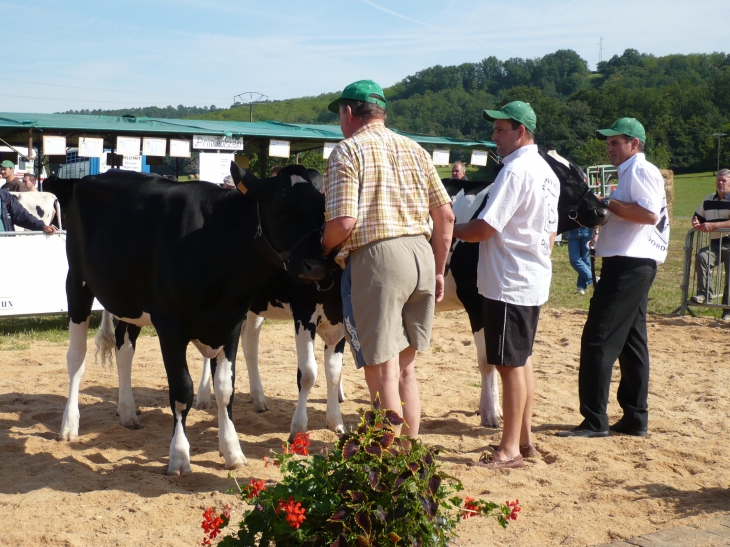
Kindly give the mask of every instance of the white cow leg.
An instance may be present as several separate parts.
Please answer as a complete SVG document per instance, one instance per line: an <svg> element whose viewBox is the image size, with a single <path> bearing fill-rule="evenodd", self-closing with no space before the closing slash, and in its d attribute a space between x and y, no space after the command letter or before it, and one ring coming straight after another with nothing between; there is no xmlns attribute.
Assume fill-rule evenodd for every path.
<svg viewBox="0 0 730 547"><path fill-rule="evenodd" d="M502 412L500 402L496 367L487 363L486 348L483 328L474 334L475 344L477 351L477 359L482 381L479 409L481 421L481 426L493 428L499 427L499 420L502 416Z"/></svg>
<svg viewBox="0 0 730 547"><path fill-rule="evenodd" d="M258 360L259 342L260 334L264 319L256 314L249 312L246 319L243 323L241 336L244 356L246 363L249 379L250 395L254 408L255 412L263 412L269 409L265 396L259 372Z"/></svg>
<svg viewBox="0 0 730 547"><path fill-rule="evenodd" d="M307 431L308 419L306 406L310 392L316 381L317 375L317 365L314 353L314 333L299 323L296 327L296 332L295 336L297 353L298 367L298 377L299 391L297 404L291 424L289 441L292 441L297 432L303 433ZM329 407L329 396L328 398L328 409Z"/></svg>
<svg viewBox="0 0 730 547"><path fill-rule="evenodd" d="M344 398L342 391L342 370L345 339L342 335L342 325L330 327L327 330L336 332L335 336L326 336L319 329L318 331L325 341L324 358L324 362L327 385L327 399L326 422L328 428L333 431L340 433L345 433L344 424L340 408L340 404ZM334 337L335 341L338 334L343 337L338 341L332 343Z"/></svg>
<svg viewBox="0 0 730 547"><path fill-rule="evenodd" d="M210 359L204 357L202 373L196 397L196 409L201 410L207 409L210 405L211 385L211 372Z"/></svg>
<svg viewBox="0 0 730 547"><path fill-rule="evenodd" d="M122 425L129 428L136 429L140 428L140 423L133 394L131 373L133 360L135 351L135 343L141 328L121 321L117 324L116 336L117 340L122 340L121 345L116 348L116 359L119 383L119 389L118 412Z"/></svg>
<svg viewBox="0 0 730 547"><path fill-rule="evenodd" d="M79 422L80 417L79 406L79 392L81 379L85 371L85 362L87 342L87 334L89 323L88 316L85 322L79 324L69 321L69 329L70 337L69 348L67 352L67 367L70 381L68 398L62 421L59 440L71 441L78 438Z"/></svg>
<svg viewBox="0 0 730 547"><path fill-rule="evenodd" d="M186 437L183 424L185 410L187 405L185 403L175 402L175 407L174 411L175 417L175 425L174 434L170 445L168 475L174 475L189 474L191 471L190 456L190 445Z"/></svg>
<svg viewBox="0 0 730 547"><path fill-rule="evenodd" d="M242 451L236 430L229 413L233 395L234 378L233 365L225 356L225 352L221 351L216 359L214 384L215 394L218 410L219 440L219 451L225 459L225 469L234 469L248 464Z"/></svg>

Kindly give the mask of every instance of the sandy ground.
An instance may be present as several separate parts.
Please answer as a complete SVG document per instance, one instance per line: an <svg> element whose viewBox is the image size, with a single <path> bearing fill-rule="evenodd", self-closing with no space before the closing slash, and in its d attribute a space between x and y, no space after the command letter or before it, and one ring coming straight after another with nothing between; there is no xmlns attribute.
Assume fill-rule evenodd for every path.
<svg viewBox="0 0 730 547"><path fill-rule="evenodd" d="M578 423L577 381L579 342L585 311L543 310L534 358L537 382L534 428L539 454L521 470L493 471L465 466L499 438L499 430L482 428L476 415L479 393L473 343L464 311L437 315L431 352L419 356L418 369L423 405L423 439L442 448L444 468L464 482L466 495L502 502L519 498L524 510L506 532L491 520L472 518L460 525L458 545L591 545L628 538L674 526L677 519L689 517L684 523L702 525L714 514L730 511L729 472L730 441L727 434L730 329L715 320L651 316L649 326L653 370L650 397L650 435L643 439L621 436L604 439L559 439L553 433ZM244 507L224 491L232 487L217 450L217 427L214 411L190 411L188 431L194 473L184 477L165 476L172 423L166 380L156 337L140 337L133 378L142 427L136 431L123 428L116 417L117 373L94 364L90 352L81 392L81 422L79 442L56 442L68 390L64 346L38 342L30 351L0 351L0 545L127 546L194 546L202 540L201 513L208 507L232 503L239 517ZM294 340L290 323L276 323L265 327L261 347L262 376L271 410L256 415L249 404L245 367L240 366L234 419L249 467L236 473L240 480L255 478L277 479L278 471L261 460L286 439L296 399ZM356 424L357 410L367 403L364 380L346 354L344 415L347 424ZM312 393L309 420L314 448L336 439L324 426L325 394L324 371ZM202 362L192 347L188 354L196 387ZM614 384L609 410L612 418L619 417Z"/></svg>

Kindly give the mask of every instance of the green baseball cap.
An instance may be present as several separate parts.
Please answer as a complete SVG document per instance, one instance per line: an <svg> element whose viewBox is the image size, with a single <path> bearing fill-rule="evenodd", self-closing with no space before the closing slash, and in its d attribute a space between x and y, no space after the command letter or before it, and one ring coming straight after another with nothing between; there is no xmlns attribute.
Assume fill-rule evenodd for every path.
<svg viewBox="0 0 730 547"><path fill-rule="evenodd" d="M361 80L348 85L342 92L341 97L332 102L328 106L328 110L334 113L339 113L339 103L341 99L345 99L368 102L375 104L385 109L387 103L382 89L378 84L371 80Z"/></svg>
<svg viewBox="0 0 730 547"><path fill-rule="evenodd" d="M0 167L14 169L15 165L12 161L8 160L5 160L0 163Z"/></svg>
<svg viewBox="0 0 730 547"><path fill-rule="evenodd" d="M638 138L640 142L645 143L645 130L642 124L634 118L620 118L611 128L596 130L597 138L606 139L607 137L619 135L625 135L632 138Z"/></svg>
<svg viewBox="0 0 730 547"><path fill-rule="evenodd" d="M482 114L483 118L488 121L494 121L498 119L511 119L525 126L529 131L534 132L536 127L536 116L534 111L530 104L520 101L514 101L504 105L500 110L484 110Z"/></svg>

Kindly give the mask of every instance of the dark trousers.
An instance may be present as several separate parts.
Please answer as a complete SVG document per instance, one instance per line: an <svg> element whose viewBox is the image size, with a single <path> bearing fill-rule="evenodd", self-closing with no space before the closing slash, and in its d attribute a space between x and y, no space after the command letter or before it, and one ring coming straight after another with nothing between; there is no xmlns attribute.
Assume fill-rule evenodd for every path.
<svg viewBox="0 0 730 547"><path fill-rule="evenodd" d="M647 404L650 367L646 327L646 313L649 290L656 275L656 262L651 259L624 257L603 258L601 275L590 302L588 317L582 333L579 376L580 411L585 419L583 426L598 431L609 431L607 408L613 364L619 359L621 378L616 397L623 411L626 425L633 428L646 428L648 424L648 408Z"/></svg>

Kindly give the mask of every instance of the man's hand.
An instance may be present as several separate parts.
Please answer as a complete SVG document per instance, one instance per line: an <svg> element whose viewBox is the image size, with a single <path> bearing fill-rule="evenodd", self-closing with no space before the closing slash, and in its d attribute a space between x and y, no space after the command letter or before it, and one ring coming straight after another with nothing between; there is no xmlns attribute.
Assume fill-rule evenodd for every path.
<svg viewBox="0 0 730 547"><path fill-rule="evenodd" d="M44 228L41 230L48 235L52 235L56 233L57 230L56 230L55 226L51 225L50 225L42 227Z"/></svg>
<svg viewBox="0 0 730 547"><path fill-rule="evenodd" d="M437 274L435 277L436 284L435 287L435 302L438 303L442 301L444 297L444 274Z"/></svg>
<svg viewBox="0 0 730 547"><path fill-rule="evenodd" d="M701 224L699 220L696 216L693 216L692 221L692 227L695 229L701 229L699 228Z"/></svg>

